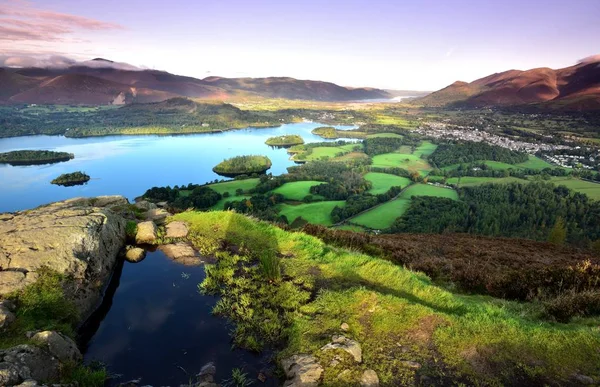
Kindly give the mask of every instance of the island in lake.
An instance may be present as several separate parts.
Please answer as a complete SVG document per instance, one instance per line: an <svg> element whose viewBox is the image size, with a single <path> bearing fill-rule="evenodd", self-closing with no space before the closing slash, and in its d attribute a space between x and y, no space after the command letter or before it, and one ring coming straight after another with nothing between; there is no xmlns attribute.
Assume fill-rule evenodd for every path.
<svg viewBox="0 0 600 387"><path fill-rule="evenodd" d="M64 186L68 186L81 185L86 183L90 180L90 176L80 171L71 173L63 174L56 178L51 181L51 184L54 184Z"/></svg>
<svg viewBox="0 0 600 387"><path fill-rule="evenodd" d="M10 164L14 166L19 165L35 165L48 164L68 161L74 158L74 154L66 152L59 152L44 150L19 150L2 153L0 153L0 163Z"/></svg>
<svg viewBox="0 0 600 387"><path fill-rule="evenodd" d="M264 143L267 145L277 147L291 147L291 146L304 144L304 141L301 136L297 135L283 135L281 136L271 137Z"/></svg>
<svg viewBox="0 0 600 387"><path fill-rule="evenodd" d="M258 174L264 173L271 168L272 164L271 160L267 156L253 155L246 155L244 156L239 156L224 160L213 168L213 172L226 177L233 177L241 175Z"/></svg>

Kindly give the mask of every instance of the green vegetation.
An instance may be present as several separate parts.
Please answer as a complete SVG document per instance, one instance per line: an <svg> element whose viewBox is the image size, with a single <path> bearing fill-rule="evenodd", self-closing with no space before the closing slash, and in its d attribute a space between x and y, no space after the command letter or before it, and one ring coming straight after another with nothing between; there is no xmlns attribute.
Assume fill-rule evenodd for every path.
<svg viewBox="0 0 600 387"><path fill-rule="evenodd" d="M531 155L526 155L528 156L527 161L513 164L510 164L502 162L486 160L477 160L472 163L478 165L485 165L487 169L494 170L506 170L510 169L531 170L536 170L540 171L549 168L556 168L552 165L543 160ZM442 168L443 170L448 171L455 170L459 168L461 164L451 164Z"/></svg>
<svg viewBox="0 0 600 387"><path fill-rule="evenodd" d="M406 199L397 199L381 205L352 219L351 223L366 227L371 229L382 230L389 228L398 217L402 216L410 204L410 201Z"/></svg>
<svg viewBox="0 0 600 387"><path fill-rule="evenodd" d="M428 141L424 141L418 146L417 146L413 153L415 155L419 157L423 157L424 156L428 157L436 151L438 146Z"/></svg>
<svg viewBox="0 0 600 387"><path fill-rule="evenodd" d="M323 385L336 385L341 370L348 369L342 382L346 385L355 383L365 369L375 369L382 385L408 385L426 377L438 386L460 381L470 385L503 385L517 382L525 384L569 384L574 373L599 378L600 338L596 320L576 321L568 325L549 323L540 319L538 305L534 303L518 303L486 297L456 294L435 285L425 275L412 272L387 260L327 245L320 240L302 233L290 233L268 224L251 220L238 214L217 212L204 213L184 212L173 218L190 223L190 240L205 254L215 254L217 263L207 268L207 277L200 287L203 291L221 295L213 312L234 322L233 341L235 345L255 350L271 345L281 349L277 358L303 353L313 354L325 369ZM351 328L345 334L362 345L363 363L352 362L345 353L319 351L339 330L343 321ZM269 281L258 264L260 255L265 250L290 258L281 259L281 280ZM237 253L217 251L223 245L241 247ZM337 365L330 360L337 354L341 359ZM414 364L406 360L418 363L419 370L415 373Z"/></svg>
<svg viewBox="0 0 600 387"><path fill-rule="evenodd" d="M218 183L214 183L209 185L211 189L223 195L227 193L233 196L236 192L240 190L246 192L256 187L259 182L259 178L248 178L250 179L235 180Z"/></svg>
<svg viewBox="0 0 600 387"><path fill-rule="evenodd" d="M402 138L403 136L399 134L395 133L377 133L373 134L369 134L367 137L368 138Z"/></svg>
<svg viewBox="0 0 600 387"><path fill-rule="evenodd" d="M324 182L316 181L309 180L305 181L292 182L286 183L273 191L273 193L277 193L283 195L286 200L291 200L300 201L304 199L310 194L313 200L319 200L323 197L316 195L317 196L312 195L310 191L311 187L322 184Z"/></svg>
<svg viewBox="0 0 600 387"><path fill-rule="evenodd" d="M457 192L451 189L432 185L426 184L416 184L409 187L403 191L400 197L404 199L409 199L414 196L421 196L442 197L454 200L458 200L458 196Z"/></svg>
<svg viewBox="0 0 600 387"><path fill-rule="evenodd" d="M74 154L65 152L59 152L43 150L20 150L18 151L13 151L4 153L0 153L0 164L5 163L13 165L30 165L47 164L67 161L74 158Z"/></svg>
<svg viewBox="0 0 600 387"><path fill-rule="evenodd" d="M291 224L296 219L301 217L312 224L319 224L327 226L332 225L331 212L336 207L342 207L345 205L345 201L324 201L320 202L296 205L284 204L279 205L279 214L285 216Z"/></svg>
<svg viewBox="0 0 600 387"><path fill-rule="evenodd" d="M392 186L399 186L405 188L413 182L411 180L405 177L401 177L384 173L370 172L365 175L365 179L372 183L372 188L368 192L374 195L384 193L388 191Z"/></svg>
<svg viewBox="0 0 600 387"><path fill-rule="evenodd" d="M127 238L131 241L135 240L135 239L137 232L137 223L134 221L129 220L131 221L127 221L125 231Z"/></svg>
<svg viewBox="0 0 600 387"><path fill-rule="evenodd" d="M472 163L479 160L487 160L510 164L524 163L528 161L528 155L524 153L513 151L506 148L491 145L481 142L463 142L465 143L447 144L442 144L430 155L429 160L438 167L443 167L458 163Z"/></svg>
<svg viewBox="0 0 600 387"><path fill-rule="evenodd" d="M432 168L427 161L413 154L390 153L376 155L372 159L372 165L377 168L402 168L414 173L418 173L422 175L427 175Z"/></svg>
<svg viewBox="0 0 600 387"><path fill-rule="evenodd" d="M366 137L366 133L358 131L346 130L340 130L333 127L320 127L312 130L311 133L319 136L325 139L353 138L357 138L357 139Z"/></svg>
<svg viewBox="0 0 600 387"><path fill-rule="evenodd" d="M69 186L80 185L86 183L90 180L90 176L80 171L75 172L63 174L56 178L51 181L51 184L54 184L64 186Z"/></svg>
<svg viewBox="0 0 600 387"><path fill-rule="evenodd" d="M281 135L283 136L271 137L265 141L266 144L270 146L283 147L287 147L291 146L304 144L304 141L301 136L297 135Z"/></svg>
<svg viewBox="0 0 600 387"><path fill-rule="evenodd" d="M463 187L476 186L488 183L500 184L513 183L513 182L520 183L525 183L528 181L513 177L496 178L492 177L476 177L466 176L464 177L455 177L447 179L447 184L454 185L458 187Z"/></svg>
<svg viewBox="0 0 600 387"><path fill-rule="evenodd" d="M289 148L288 152L292 154L291 159L295 161L304 162L322 160L333 159L354 151L362 149L362 144L338 142L339 143L323 143L307 144L302 146Z"/></svg>
<svg viewBox="0 0 600 387"><path fill-rule="evenodd" d="M585 194L589 197L594 200L600 200L600 184L571 177L551 177L550 183L551 182L556 185L560 185L565 186L573 191Z"/></svg>
<svg viewBox="0 0 600 387"><path fill-rule="evenodd" d="M273 166L271 161L267 156L249 155L247 156L237 156L223 161L213 168L214 172L220 175L231 177L241 175L246 175L256 173L264 173Z"/></svg>

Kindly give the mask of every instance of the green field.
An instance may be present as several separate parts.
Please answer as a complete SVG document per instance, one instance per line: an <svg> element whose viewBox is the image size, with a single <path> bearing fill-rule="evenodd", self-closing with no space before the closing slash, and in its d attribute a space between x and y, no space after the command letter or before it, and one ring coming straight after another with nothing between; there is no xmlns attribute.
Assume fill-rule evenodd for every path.
<svg viewBox="0 0 600 387"><path fill-rule="evenodd" d="M317 185L322 184L322 182L316 181L299 181L295 182L286 183L271 192L276 193L283 195L286 200L292 200L301 201L305 196L310 195L310 188ZM313 196L318 199L323 199L320 195Z"/></svg>
<svg viewBox="0 0 600 387"><path fill-rule="evenodd" d="M351 223L367 227L373 229L385 229L390 227L397 218L401 216L408 208L410 204L410 199L397 199L383 204L355 218L351 219Z"/></svg>
<svg viewBox="0 0 600 387"><path fill-rule="evenodd" d="M365 229L362 227L357 225L347 224L343 224L345 225L335 226L331 228L333 229L346 231L361 232L365 232Z"/></svg>
<svg viewBox="0 0 600 387"><path fill-rule="evenodd" d="M251 178L253 179L238 180L234 180L221 183L210 184L209 187L215 191L221 194L228 192L231 196L235 195L236 190L239 189L246 191L253 188L257 186L259 182L259 178Z"/></svg>
<svg viewBox="0 0 600 387"><path fill-rule="evenodd" d="M371 134L366 137L368 138L403 138L403 136L399 134L395 133L378 133L374 134Z"/></svg>
<svg viewBox="0 0 600 387"><path fill-rule="evenodd" d="M578 192L588 195L591 199L596 200L600 200L600 184L595 183L582 180L574 178L564 177L552 177L551 182L557 185L563 185L572 190Z"/></svg>
<svg viewBox="0 0 600 387"><path fill-rule="evenodd" d="M348 144L343 146L333 147L317 147L313 148L311 154L307 155L305 159L299 159L305 161L312 161L319 160L325 157L330 158L334 158L340 153L348 153L353 151L356 146L360 146L363 144Z"/></svg>
<svg viewBox="0 0 600 387"><path fill-rule="evenodd" d="M385 168L398 167L406 169L412 172L418 172L422 175L426 175L431 171L431 167L428 162L413 154L399 153L387 153L374 156L372 159L372 165L375 167Z"/></svg>
<svg viewBox="0 0 600 387"><path fill-rule="evenodd" d="M371 182L373 186L368 192L374 195L381 194L387 192L391 187L396 186L400 186L404 188L411 184L411 180L407 178L384 173L369 172L365 175L365 179Z"/></svg>
<svg viewBox="0 0 600 387"><path fill-rule="evenodd" d="M282 204L279 207L279 215L285 215L291 224L297 217L301 217L310 223L328 226L332 225L333 223L330 216L331 212L335 206L341 207L345 206L345 201L323 201L325 202L320 202L296 205Z"/></svg>
<svg viewBox="0 0 600 387"><path fill-rule="evenodd" d="M223 198L219 200L216 204L211 207L210 206L210 210L215 210L220 211L224 210L224 207L226 202L239 201L252 198L248 195L241 195L239 196L231 196L227 198Z"/></svg>
<svg viewBox="0 0 600 387"><path fill-rule="evenodd" d="M495 178L491 177L474 177L467 176L459 178L450 178L447 180L447 184L457 185L460 181L459 187L463 187L476 186L481 185L487 183L502 184L513 183L513 182L520 183L527 183L528 181L523 179L512 177Z"/></svg>
<svg viewBox="0 0 600 387"><path fill-rule="evenodd" d="M448 188L440 187L435 186L426 184L416 184L409 187L405 190L401 194L400 198L405 199L409 199L413 196L426 196L443 197L455 200L458 200L458 195L456 191Z"/></svg>
<svg viewBox="0 0 600 387"><path fill-rule="evenodd" d="M516 169L532 169L541 170L547 168L556 168L553 165L535 156L529 155L529 160L523 163L511 164L500 162L486 160L478 161L474 163L484 163L491 169L495 170ZM460 164L453 164L440 169L447 170L454 170L458 168Z"/></svg>
<svg viewBox="0 0 600 387"><path fill-rule="evenodd" d="M437 145L432 143L428 141L424 141L422 144L417 147L413 153L415 155L419 157L423 155L428 156L432 154L437 148Z"/></svg>

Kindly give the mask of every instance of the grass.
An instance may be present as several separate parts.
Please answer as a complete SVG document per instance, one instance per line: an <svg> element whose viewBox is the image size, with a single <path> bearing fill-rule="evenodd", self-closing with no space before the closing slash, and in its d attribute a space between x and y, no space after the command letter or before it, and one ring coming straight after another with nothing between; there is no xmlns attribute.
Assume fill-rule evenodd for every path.
<svg viewBox="0 0 600 387"><path fill-rule="evenodd" d="M396 186L401 186L403 189L412 183L410 179L389 174L383 173L370 172L365 175L365 179L371 182L373 186L368 192L375 195L384 193L388 191L391 187Z"/></svg>
<svg viewBox="0 0 600 387"><path fill-rule="evenodd" d="M403 136L399 134L395 133L377 133L373 134L370 134L366 137L369 138L403 138Z"/></svg>
<svg viewBox="0 0 600 387"><path fill-rule="evenodd" d="M301 201L305 196L310 195L310 187L322 184L322 182L310 180L311 181L302 181L286 183L271 192L280 194L284 196L286 200L290 200ZM313 197L316 199L321 199L323 198L317 195Z"/></svg>
<svg viewBox="0 0 600 387"><path fill-rule="evenodd" d="M331 212L335 206L342 207L345 205L345 201L324 201L315 203L301 204L297 205L283 204L279 205L279 215L285 215L290 223L293 222L296 218L301 217L310 223L328 226L333 224L331 217Z"/></svg>
<svg viewBox="0 0 600 387"><path fill-rule="evenodd" d="M424 141L417 147L413 153L415 155L419 157L423 155L428 156L432 154L437 148L437 145L432 143L428 141Z"/></svg>
<svg viewBox="0 0 600 387"><path fill-rule="evenodd" d="M596 200L600 200L600 184L582 180L576 178L568 177L552 177L551 182L557 185L563 185L572 190L581 193L588 195L591 199Z"/></svg>
<svg viewBox="0 0 600 387"><path fill-rule="evenodd" d="M501 178L487 177L476 177L466 176L459 178L456 177L447 179L447 184L458 185L462 187L476 186L488 183L501 184L506 184L515 182L518 183L526 183L529 181L514 177L505 177Z"/></svg>
<svg viewBox="0 0 600 387"><path fill-rule="evenodd" d="M397 167L406 169L412 172L418 172L423 175L428 174L432 169L428 162L413 154L399 153L387 153L374 156L372 159L372 165L375 167L386 168Z"/></svg>
<svg viewBox="0 0 600 387"><path fill-rule="evenodd" d="M224 210L225 205L227 202L238 201L249 199L251 198L251 195L232 195L232 196L225 198L220 199L216 204L211 207L210 206L210 210L215 210L220 211Z"/></svg>
<svg viewBox="0 0 600 387"><path fill-rule="evenodd" d="M347 231L359 232L363 232L366 230L362 227L357 225L351 224L343 224L345 225L336 226L332 227L333 229Z"/></svg>
<svg viewBox="0 0 600 387"><path fill-rule="evenodd" d="M457 294L433 284L426 275L413 272L386 260L327 245L320 240L300 232L291 232L230 212L183 212L172 218L190 223L191 239L196 246L243 245L239 256L221 253L217 257L217 264L208 268L203 288L221 289L222 297L214 312L224 312L235 324L234 337L253 344L275 339L282 349L277 356L281 358L300 353L313 354L325 369L323 385L355 385L363 371L370 368L376 371L382 385L412 385L426 376L433 385L448 385L458 383L466 385L569 385L575 372L597 379L600 375L600 332L597 319L561 324L549 323L539 319L537 305L505 301L489 297ZM362 345L363 363L354 363L342 352L319 351L339 330L344 321L351 328L344 334ZM264 280L253 264L256 253L271 248L287 258L281 260L283 280L272 284ZM419 379L407 361L419 362ZM336 379L343 369L349 369L341 381ZM336 365L330 362L337 354L342 360Z"/></svg>
<svg viewBox="0 0 600 387"><path fill-rule="evenodd" d="M406 199L397 199L383 204L351 220L351 223L367 227L371 229L377 229L379 230L389 228L397 218L403 215L410 205L410 200Z"/></svg>
<svg viewBox="0 0 600 387"><path fill-rule="evenodd" d="M523 163L511 164L500 162L486 160L474 162L477 163L484 163L491 169L497 170L514 169L532 169L541 170L547 168L556 168L553 165L535 156L529 155L529 160ZM441 168L444 170L454 170L458 168L459 164L454 164Z"/></svg>
<svg viewBox="0 0 600 387"><path fill-rule="evenodd" d="M405 199L409 199L413 196L428 196L441 197L448 198L454 200L458 200L458 194L455 190L447 188L441 187L425 184L416 184L409 187L401 194L400 198Z"/></svg>
<svg viewBox="0 0 600 387"><path fill-rule="evenodd" d="M239 180L234 180L220 183L210 184L209 187L215 191L221 194L227 192L231 195L235 194L236 190L240 189L244 191L247 191L257 186L259 182L259 178L253 178L249 179Z"/></svg>
<svg viewBox="0 0 600 387"><path fill-rule="evenodd" d="M354 148L358 146L360 147L363 145L359 143L354 143L335 147L316 147L311 149L310 152L301 152L292 156L291 160L311 161L320 160L324 158L331 159L337 157L341 154L342 155L353 152Z"/></svg>

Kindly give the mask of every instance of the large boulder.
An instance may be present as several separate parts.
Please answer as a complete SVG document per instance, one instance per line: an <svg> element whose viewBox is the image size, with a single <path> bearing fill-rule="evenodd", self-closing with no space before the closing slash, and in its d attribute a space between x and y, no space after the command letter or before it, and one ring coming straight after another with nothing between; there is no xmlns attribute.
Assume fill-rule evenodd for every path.
<svg viewBox="0 0 600 387"><path fill-rule="evenodd" d="M154 222L150 221L146 221L137 224L136 244L155 244L157 240L158 236L157 232L157 228Z"/></svg>
<svg viewBox="0 0 600 387"><path fill-rule="evenodd" d="M72 339L54 331L43 331L37 333L31 338L36 344L45 349L51 354L56 357L59 361L64 363L69 362L79 362L83 360L83 357L77 346Z"/></svg>
<svg viewBox="0 0 600 387"><path fill-rule="evenodd" d="M324 370L322 366L318 362L315 357L307 354L299 354L283 360L281 361L281 365L287 377L284 387L315 387L319 385L323 376Z"/></svg>
<svg viewBox="0 0 600 387"><path fill-rule="evenodd" d="M101 297L103 285L109 277L117 260L118 253L125 244L125 230L126 220L112 211L110 207L127 203L127 199L119 196L112 196L89 199L80 198L49 204L32 210L0 215L0 296L16 291L36 281L40 269L45 267L72 278L72 289L66 289L68 295L76 304L82 317L86 317L93 309Z"/></svg>
<svg viewBox="0 0 600 387"><path fill-rule="evenodd" d="M57 358L41 348L33 345L20 345L6 350L0 351L0 385L15 385L29 379L38 380L56 380L60 375L60 364Z"/></svg>
<svg viewBox="0 0 600 387"><path fill-rule="evenodd" d="M14 313L11 310L4 306L0 305L0 331L4 330L6 328L15 321L16 317Z"/></svg>
<svg viewBox="0 0 600 387"><path fill-rule="evenodd" d="M156 209L151 209L147 211L146 210L145 217L146 219L154 222L157 224L161 225L165 223L167 218L167 217L172 216L172 214L165 210L161 208L154 208Z"/></svg>
<svg viewBox="0 0 600 387"><path fill-rule="evenodd" d="M187 237L188 233L188 228L185 222L179 221L174 221L166 225L166 238L170 238L174 239L183 238Z"/></svg>
<svg viewBox="0 0 600 387"><path fill-rule="evenodd" d="M362 349L359 343L346 337L342 335L334 335L332 338L332 342L327 344L321 348L322 351L335 350L342 350L346 352L352 356L356 362L361 363L362 361Z"/></svg>
<svg viewBox="0 0 600 387"><path fill-rule="evenodd" d="M125 258L128 262L135 263L141 262L146 256L146 250L145 250L141 248L131 246L126 249Z"/></svg>

